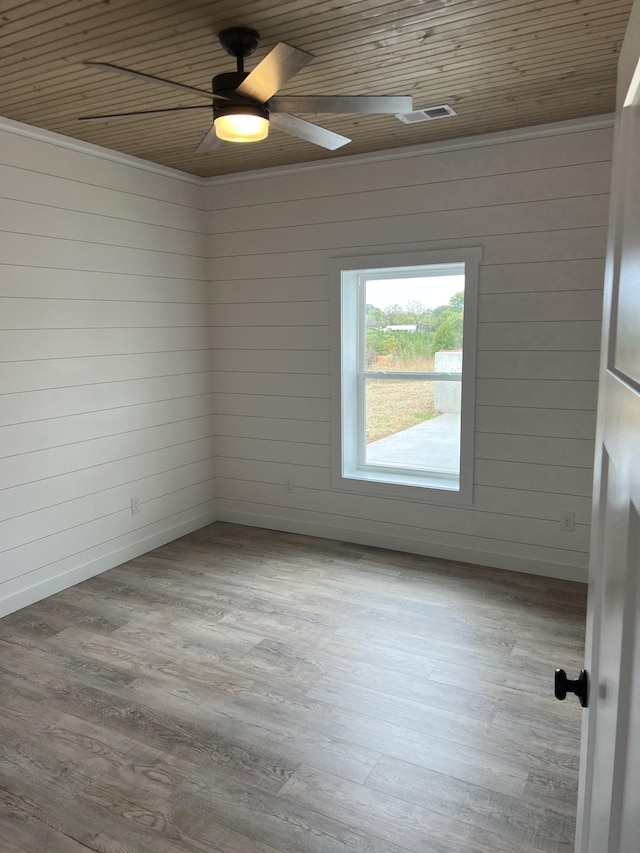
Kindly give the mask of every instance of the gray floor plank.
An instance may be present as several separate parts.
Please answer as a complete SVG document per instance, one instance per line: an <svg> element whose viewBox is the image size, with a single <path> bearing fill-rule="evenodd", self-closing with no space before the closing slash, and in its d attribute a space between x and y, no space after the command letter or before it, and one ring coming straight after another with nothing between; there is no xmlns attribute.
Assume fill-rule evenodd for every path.
<svg viewBox="0 0 640 853"><path fill-rule="evenodd" d="M581 712L578 702L557 703L552 694L554 667L579 668L583 653L586 589L580 585L308 537L218 523L0 620L0 848L14 853L40 849L52 853L370 853L571 853L574 829Z"/></svg>

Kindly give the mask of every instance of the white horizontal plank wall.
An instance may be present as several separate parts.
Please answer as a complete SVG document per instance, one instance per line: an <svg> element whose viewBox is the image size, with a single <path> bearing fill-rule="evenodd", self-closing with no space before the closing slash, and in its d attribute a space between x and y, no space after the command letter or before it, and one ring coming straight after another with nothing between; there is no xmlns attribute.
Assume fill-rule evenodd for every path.
<svg viewBox="0 0 640 853"><path fill-rule="evenodd" d="M371 544L553 576L586 580L597 378L601 292L613 131L601 126L579 126L511 141L490 140L470 147L394 159L213 181L209 186L207 225L212 284L213 356L217 426L217 512L220 519ZM484 247L480 280L477 403L473 506L455 507L358 496L332 491L330 483L329 281L328 260L336 257L470 245ZM561 531L560 512L576 513L575 533Z"/></svg>
<svg viewBox="0 0 640 853"><path fill-rule="evenodd" d="M0 614L6 613L143 552L213 520L214 476L210 333L207 307L208 289L203 230L203 187L188 178L84 150L46 134L21 133L10 125L0 131ZM139 499L139 513L132 514L131 497Z"/></svg>

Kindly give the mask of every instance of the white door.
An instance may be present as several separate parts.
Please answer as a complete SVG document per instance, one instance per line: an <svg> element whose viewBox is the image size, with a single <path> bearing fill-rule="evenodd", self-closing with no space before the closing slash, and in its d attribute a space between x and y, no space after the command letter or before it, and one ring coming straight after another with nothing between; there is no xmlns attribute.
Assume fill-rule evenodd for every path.
<svg viewBox="0 0 640 853"><path fill-rule="evenodd" d="M640 849L640 59L640 0L635 1L620 60L611 211L604 307L603 353L599 404L587 636L587 667L591 676L590 700L583 727L580 788L576 848L577 853L639 853Z"/></svg>

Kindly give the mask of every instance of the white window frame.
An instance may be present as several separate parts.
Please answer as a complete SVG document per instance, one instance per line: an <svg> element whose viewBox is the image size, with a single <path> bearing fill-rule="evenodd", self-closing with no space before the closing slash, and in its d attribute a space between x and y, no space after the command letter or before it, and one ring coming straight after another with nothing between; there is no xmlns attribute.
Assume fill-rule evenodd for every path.
<svg viewBox="0 0 640 853"><path fill-rule="evenodd" d="M471 504L473 500L473 481L478 273L483 251L478 246L411 253L335 258L330 261L331 285L332 435L332 486L337 489L354 493L425 502ZM465 278L465 299L463 329L463 347L460 474L459 481L436 473L364 464L363 384L366 378L390 378L388 373L364 370L361 342L364 333L363 278L358 273L375 272L375 279L383 278L388 271L389 278L416 277L416 267L445 265L463 265ZM439 374L394 373L393 378L435 380L453 377Z"/></svg>

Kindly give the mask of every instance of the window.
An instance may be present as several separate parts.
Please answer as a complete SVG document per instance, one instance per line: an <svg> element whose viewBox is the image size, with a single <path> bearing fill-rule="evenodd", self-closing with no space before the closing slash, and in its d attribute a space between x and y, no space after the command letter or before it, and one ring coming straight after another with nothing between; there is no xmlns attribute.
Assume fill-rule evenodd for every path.
<svg viewBox="0 0 640 853"><path fill-rule="evenodd" d="M334 420L332 437L334 486L345 490L402 498L471 503L472 492L477 276L481 250L468 248L389 257L353 258L333 260Z"/></svg>

